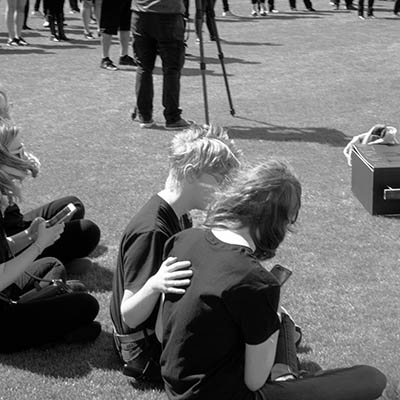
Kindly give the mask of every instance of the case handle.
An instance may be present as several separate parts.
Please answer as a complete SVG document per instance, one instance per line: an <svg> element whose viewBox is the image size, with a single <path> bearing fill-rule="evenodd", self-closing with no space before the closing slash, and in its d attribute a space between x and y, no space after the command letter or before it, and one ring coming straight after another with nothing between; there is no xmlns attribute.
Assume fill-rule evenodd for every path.
<svg viewBox="0 0 400 400"><path fill-rule="evenodd" d="M384 190L383 196L384 200L400 200L400 188L392 188L388 186L388 188Z"/></svg>

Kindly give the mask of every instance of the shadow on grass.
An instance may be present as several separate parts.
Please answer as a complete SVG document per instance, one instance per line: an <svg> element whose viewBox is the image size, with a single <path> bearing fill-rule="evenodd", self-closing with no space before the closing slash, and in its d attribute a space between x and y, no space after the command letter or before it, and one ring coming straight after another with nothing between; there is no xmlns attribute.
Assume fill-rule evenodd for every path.
<svg viewBox="0 0 400 400"><path fill-rule="evenodd" d="M312 142L316 143L327 144L338 147L344 147L348 142L350 138L340 131L335 129L322 127L307 127L301 128L275 125L264 122L256 121L264 125L263 127L235 126L225 126L229 131L230 137L234 139L250 139L274 141L287 141Z"/></svg>
<svg viewBox="0 0 400 400"><path fill-rule="evenodd" d="M1 363L8 366L19 369L29 371L33 373L58 378L76 378L84 376L90 373L94 368L106 370L121 370L120 362L113 347L113 339L111 333L103 331L94 343L82 345L74 344L69 345L61 344L56 344L52 346L44 346L18 353L6 354L1 354Z"/></svg>
<svg viewBox="0 0 400 400"><path fill-rule="evenodd" d="M79 279L84 283L87 288L89 292L110 292L112 289L113 271L109 270L109 269L102 266L96 262L94 262L92 267L89 272L83 275L74 274L69 277L69 279Z"/></svg>
<svg viewBox="0 0 400 400"><path fill-rule="evenodd" d="M147 382L135 380L134 378L130 379L129 380L129 384L136 390L146 392L150 390L155 390L164 391L164 386L162 382L158 383Z"/></svg>

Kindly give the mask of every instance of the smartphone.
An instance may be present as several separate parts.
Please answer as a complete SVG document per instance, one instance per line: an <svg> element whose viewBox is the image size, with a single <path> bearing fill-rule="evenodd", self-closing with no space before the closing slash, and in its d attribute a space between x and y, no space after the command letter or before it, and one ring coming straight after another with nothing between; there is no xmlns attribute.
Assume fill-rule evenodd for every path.
<svg viewBox="0 0 400 400"><path fill-rule="evenodd" d="M281 287L284 283L285 283L292 274L292 271L278 264L276 264L271 270L270 272L273 274L278 281Z"/></svg>
<svg viewBox="0 0 400 400"><path fill-rule="evenodd" d="M47 221L46 222L46 227L51 227L58 223L60 223L64 221L70 216L77 210L73 203L70 203L65 207L49 220Z"/></svg>

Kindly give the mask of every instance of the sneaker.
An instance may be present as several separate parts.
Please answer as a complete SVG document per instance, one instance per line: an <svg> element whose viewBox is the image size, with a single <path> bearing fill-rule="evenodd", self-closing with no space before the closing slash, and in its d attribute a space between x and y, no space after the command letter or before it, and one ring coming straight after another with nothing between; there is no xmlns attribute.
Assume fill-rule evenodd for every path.
<svg viewBox="0 0 400 400"><path fill-rule="evenodd" d="M17 38L13 38L15 39L8 39L7 44L7 46L14 47L18 47L19 45L19 39Z"/></svg>
<svg viewBox="0 0 400 400"><path fill-rule="evenodd" d="M46 20L43 24L43 27L49 27L50 25L51 24L47 21Z"/></svg>
<svg viewBox="0 0 400 400"><path fill-rule="evenodd" d="M133 58L128 55L123 55L125 56L121 56L119 60L119 65L136 66L137 66L137 64Z"/></svg>
<svg viewBox="0 0 400 400"><path fill-rule="evenodd" d="M276 9L273 9L268 12L272 13L278 13L280 12Z"/></svg>
<svg viewBox="0 0 400 400"><path fill-rule="evenodd" d="M251 13L252 18L253 17L257 17L258 16L257 11L253 10Z"/></svg>
<svg viewBox="0 0 400 400"><path fill-rule="evenodd" d="M84 34L85 39L90 40L95 40L95 38L91 32L88 32Z"/></svg>
<svg viewBox="0 0 400 400"><path fill-rule="evenodd" d="M26 40L21 37L19 37L18 40L19 45L22 46L28 46L29 44L30 43L26 42Z"/></svg>
<svg viewBox="0 0 400 400"><path fill-rule="evenodd" d="M291 7L291 11L298 11L296 7Z"/></svg>
<svg viewBox="0 0 400 400"><path fill-rule="evenodd" d="M223 17L236 17L236 15L232 13L232 12L228 10L229 11L224 11L222 14Z"/></svg>
<svg viewBox="0 0 400 400"><path fill-rule="evenodd" d="M35 10L31 12L31 16L34 17L40 17L44 15L39 11L40 10L35 11Z"/></svg>
<svg viewBox="0 0 400 400"><path fill-rule="evenodd" d="M365 20L365 17L362 15L357 16L360 18L358 19Z"/></svg>
<svg viewBox="0 0 400 400"><path fill-rule="evenodd" d="M58 36L59 35L51 35L50 37L50 41L56 42L60 42L60 40Z"/></svg>
<svg viewBox="0 0 400 400"><path fill-rule="evenodd" d="M114 64L110 58L108 57L106 57L101 60L100 68L106 69L111 71L115 71L118 70L118 67L114 65Z"/></svg>
<svg viewBox="0 0 400 400"><path fill-rule="evenodd" d="M367 18L371 19L375 19L376 18L373 14L369 14L368 16L367 14Z"/></svg>
<svg viewBox="0 0 400 400"><path fill-rule="evenodd" d="M267 16L268 15L266 11L264 10L265 11L260 11L260 16Z"/></svg>
<svg viewBox="0 0 400 400"><path fill-rule="evenodd" d="M96 25L97 24L97 20L92 17L90 21L91 26L92 25Z"/></svg>
<svg viewBox="0 0 400 400"><path fill-rule="evenodd" d="M95 321L75 329L64 336L64 340L68 343L83 343L93 341L98 337L101 332L101 326L99 322Z"/></svg>
<svg viewBox="0 0 400 400"><path fill-rule="evenodd" d="M139 124L140 128L144 129L148 129L154 127L156 125L154 121L154 120L151 119L150 121L143 121L139 122Z"/></svg>
<svg viewBox="0 0 400 400"><path fill-rule="evenodd" d="M166 123L165 128L168 130L176 130L185 129L189 127L194 124L194 121L186 120L182 118L180 118L180 119L172 123Z"/></svg>
<svg viewBox="0 0 400 400"><path fill-rule="evenodd" d="M307 10L311 12L316 12L316 10L312 7L307 8Z"/></svg>
<svg viewBox="0 0 400 400"><path fill-rule="evenodd" d="M84 283L78 280L68 280L64 283L75 293L76 292L88 292L88 290Z"/></svg>

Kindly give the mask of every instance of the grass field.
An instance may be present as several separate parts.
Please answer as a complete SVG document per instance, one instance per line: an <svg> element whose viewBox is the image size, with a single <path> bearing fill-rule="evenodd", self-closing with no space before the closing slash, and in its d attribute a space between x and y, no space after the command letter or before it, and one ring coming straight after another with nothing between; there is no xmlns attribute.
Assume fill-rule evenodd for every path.
<svg viewBox="0 0 400 400"><path fill-rule="evenodd" d="M272 156L286 159L298 173L304 189L303 204L296 232L288 236L272 263L279 262L295 271L286 288L284 304L303 328L304 342L299 355L304 366L310 368L371 364L381 369L388 376L388 386L382 400L400 400L400 291L400 260L399 218L371 217L352 194L350 188L351 171L341 153L350 136L367 131L374 123L387 123L399 128L400 20L392 15L393 2L376 0L376 20L360 21L355 12L331 10L327 0L315 0L316 13L305 13L303 4L298 0L299 13L290 12L286 0L275 1L280 13L266 18L250 18L250 1L230 0L231 10L243 18L223 20L221 2L216 5L217 21L236 117L231 117L215 44L205 42L207 83L211 122L227 127L248 160L259 161ZM167 167L167 146L174 133L162 129L161 72L159 66L155 72L155 118L160 127L143 131L128 118L134 102L134 69L125 68L114 73L100 69L100 41L84 41L79 16L67 14L67 31L72 43L51 43L40 18L28 21L35 30L25 35L29 48L7 48L4 19L0 24L0 82L6 89L13 104L11 112L21 128L24 143L42 162L41 176L25 183L24 210L70 193L78 195L87 205L87 216L99 224L102 230L101 244L93 256L97 268L82 278L101 304L99 319L104 327L100 338L91 346L55 346L0 357L0 399L120 399L157 400L167 397L156 388L144 387L123 377L112 346L108 304L119 239L126 224L148 197L162 187ZM182 78L181 102L185 117L204 122L198 47L192 29L188 41L188 54ZM118 46L115 40L111 58L118 61ZM4 10L4 0L0 5L0 16Z"/></svg>

